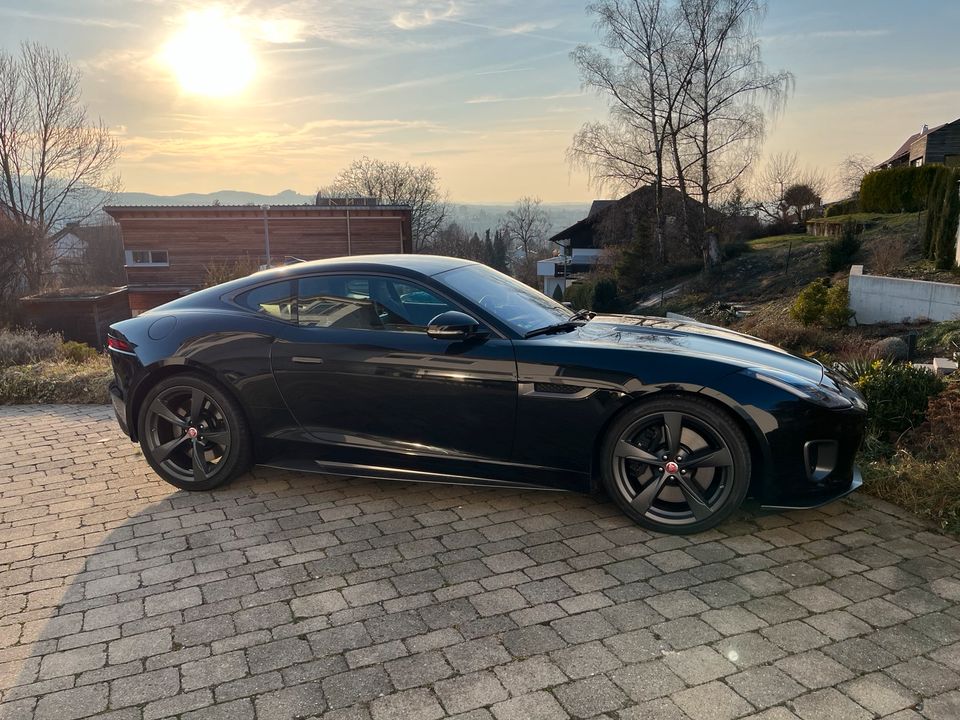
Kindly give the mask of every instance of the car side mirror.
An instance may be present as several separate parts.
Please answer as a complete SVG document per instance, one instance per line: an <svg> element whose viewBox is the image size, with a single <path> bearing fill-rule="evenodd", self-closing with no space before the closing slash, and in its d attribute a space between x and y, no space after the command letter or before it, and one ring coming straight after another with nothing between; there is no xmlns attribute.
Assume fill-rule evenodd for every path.
<svg viewBox="0 0 960 720"><path fill-rule="evenodd" d="M427 334L432 338L442 340L460 340L487 335L481 328L480 323L474 318L462 312L450 310L436 316L428 323Z"/></svg>

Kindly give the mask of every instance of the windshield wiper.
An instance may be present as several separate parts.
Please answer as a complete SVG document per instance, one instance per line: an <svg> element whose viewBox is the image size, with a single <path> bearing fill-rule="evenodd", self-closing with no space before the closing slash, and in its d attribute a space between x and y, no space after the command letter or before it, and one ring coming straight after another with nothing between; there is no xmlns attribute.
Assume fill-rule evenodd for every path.
<svg viewBox="0 0 960 720"><path fill-rule="evenodd" d="M525 339L556 332L568 331L580 326L585 321L590 319L597 314L588 310L580 310L575 313L566 320L562 322L550 325L527 332L523 337Z"/></svg>

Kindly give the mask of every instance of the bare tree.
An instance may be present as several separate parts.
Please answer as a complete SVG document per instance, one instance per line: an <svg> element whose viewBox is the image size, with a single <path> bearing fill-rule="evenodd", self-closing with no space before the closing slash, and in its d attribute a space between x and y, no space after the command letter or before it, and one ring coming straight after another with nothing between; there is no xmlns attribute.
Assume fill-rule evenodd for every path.
<svg viewBox="0 0 960 720"><path fill-rule="evenodd" d="M838 168L837 185L839 190L844 193L846 197L858 197L863 178L875 167L876 163L870 156L862 154L851 154L842 160Z"/></svg>
<svg viewBox="0 0 960 720"><path fill-rule="evenodd" d="M680 113L686 128L678 133L678 175L689 177L694 196L701 204L701 248L706 268L719 262L719 253L714 236L709 231L709 209L713 195L738 182L757 155L765 133L766 113L781 111L793 86L793 76L785 71L769 73L763 63L756 28L765 11L763 0L678 0L682 19L682 46L687 49L686 58L690 68L690 80Z"/></svg>
<svg viewBox="0 0 960 720"><path fill-rule="evenodd" d="M328 191L335 196L359 196L374 197L384 203L410 205L412 212L412 239L414 251L421 252L430 248L444 224L447 214L447 199L445 193L440 189L439 176L435 168L425 164L418 166L407 163L382 161L364 156L352 163L337 175Z"/></svg>
<svg viewBox="0 0 960 720"><path fill-rule="evenodd" d="M667 157L682 121L676 115L690 77L681 71L691 66L675 62L681 50L678 45L679 14L661 0L602 0L587 7L596 17L603 50L581 45L571 54L580 71L583 85L608 98L609 112L607 121L587 123L578 131L568 152L568 158L574 164L587 170L594 185L600 188L633 189L650 183L655 189L654 216L654 238L658 257L662 263L666 255L664 232L666 220L663 204L664 187L667 183Z"/></svg>
<svg viewBox="0 0 960 720"><path fill-rule="evenodd" d="M769 158L757 178L754 191L757 197L756 208L761 215L782 229L794 221L799 223L803 221L805 211L821 204L823 195L829 190L829 182L822 171L801 167L795 153L777 153Z"/></svg>
<svg viewBox="0 0 960 720"><path fill-rule="evenodd" d="M11 220L31 227L35 242L29 244L21 258L20 269L25 275L30 290L37 291L52 260L51 229L71 222L78 223L89 219L102 205L107 195L118 187L119 179L112 173L121 148L102 120L90 118L81 98L80 74L62 54L38 44L22 43L18 56L0 50L0 203Z"/></svg>
<svg viewBox="0 0 960 720"><path fill-rule="evenodd" d="M524 258L528 258L533 254L539 254L543 249L551 227L548 215L542 207L540 198L526 196L519 200L514 209L508 211L502 222L502 228L509 241L522 252Z"/></svg>
<svg viewBox="0 0 960 720"><path fill-rule="evenodd" d="M485 261L484 246L477 233L470 234L459 224L455 222L450 222L439 232L430 249L435 254L471 260L481 262Z"/></svg>

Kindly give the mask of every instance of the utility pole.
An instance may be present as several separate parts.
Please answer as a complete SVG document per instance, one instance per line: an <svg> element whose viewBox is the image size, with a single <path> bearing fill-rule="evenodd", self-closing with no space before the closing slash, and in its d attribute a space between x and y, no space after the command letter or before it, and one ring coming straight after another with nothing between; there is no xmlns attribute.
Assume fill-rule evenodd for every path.
<svg viewBox="0 0 960 720"><path fill-rule="evenodd" d="M271 206L265 204L261 206L263 212L264 230L265 253L266 257L266 265L269 269L271 265L271 259L270 240L269 227L268 212Z"/></svg>

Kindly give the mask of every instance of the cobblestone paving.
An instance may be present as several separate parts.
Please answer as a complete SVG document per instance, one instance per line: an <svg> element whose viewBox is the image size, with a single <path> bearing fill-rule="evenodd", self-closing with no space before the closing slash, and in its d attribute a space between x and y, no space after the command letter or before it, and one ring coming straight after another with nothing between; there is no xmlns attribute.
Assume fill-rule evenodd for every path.
<svg viewBox="0 0 960 720"><path fill-rule="evenodd" d="M635 527L608 503L577 495L372 482L258 470L221 492L178 493L154 476L104 408L28 407L0 410L0 717L21 720L204 718L232 720L303 718L525 720L576 718L728 720L745 716L773 720L960 719L960 544L864 497L803 513L744 517L692 539L656 536Z"/></svg>

